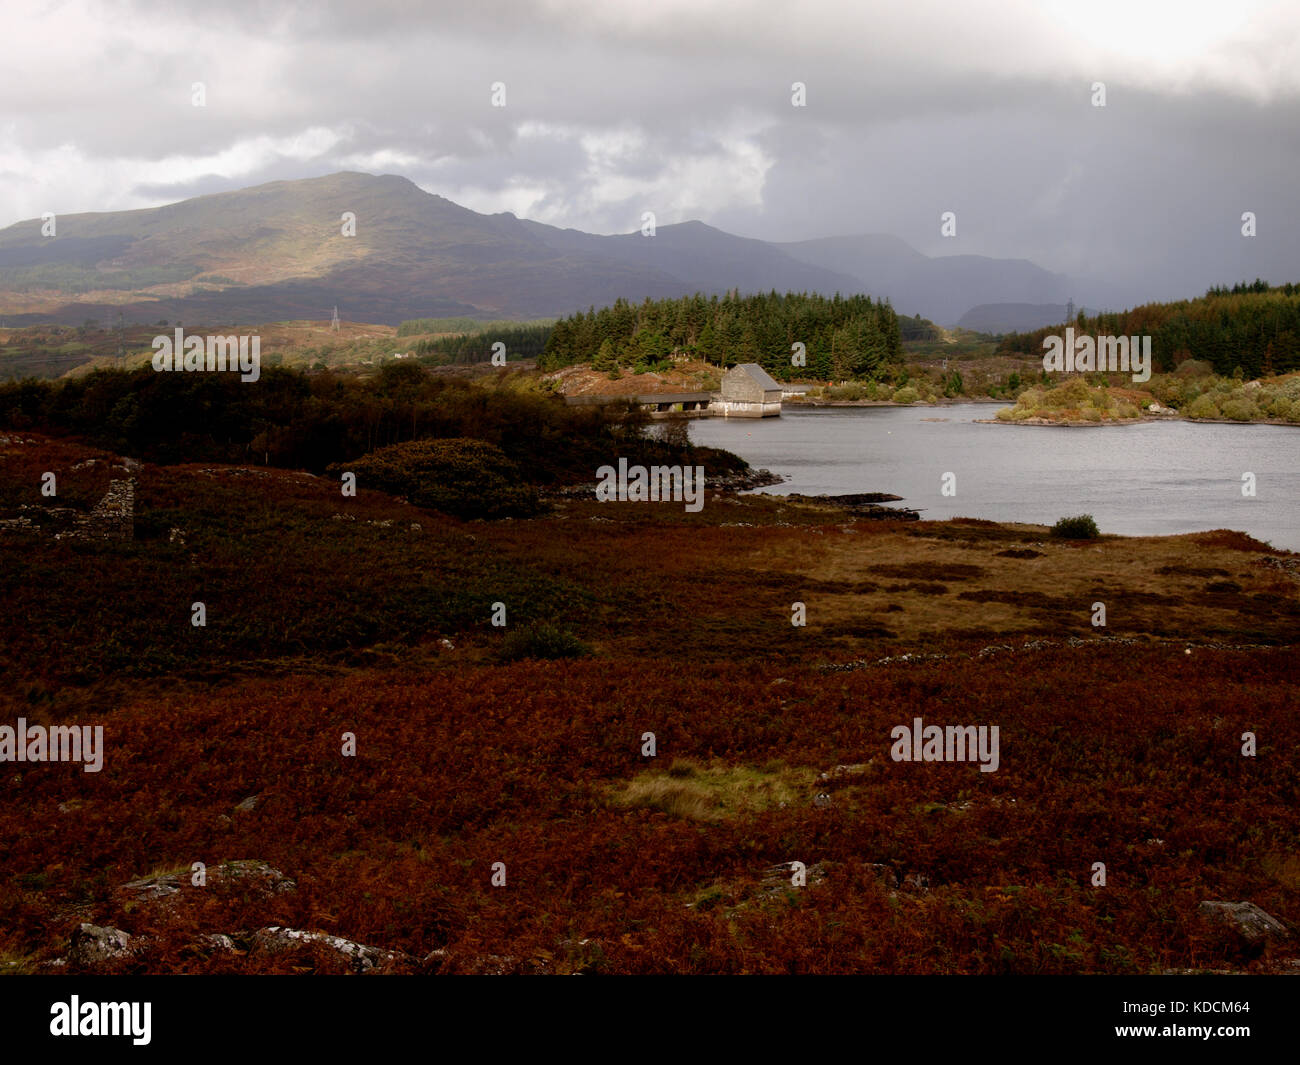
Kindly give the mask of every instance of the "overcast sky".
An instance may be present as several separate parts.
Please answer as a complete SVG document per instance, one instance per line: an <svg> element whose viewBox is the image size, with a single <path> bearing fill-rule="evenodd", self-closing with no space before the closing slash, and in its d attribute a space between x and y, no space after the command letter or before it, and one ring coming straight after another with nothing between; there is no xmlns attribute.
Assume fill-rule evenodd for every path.
<svg viewBox="0 0 1300 1065"><path fill-rule="evenodd" d="M926 253L1026 257L1049 269L1140 286L1147 298L1197 294L1210 284L1260 274L1278 283L1300 276L1300 4L1226 0L1054 2L1050 0L597 0L309 3L3 2L0 13L6 55L0 77L0 226L40 214L157 206L193 195L348 169L398 174L468 207L603 233L634 231L649 209L661 224L696 218L741 235L780 240L869 232L893 233ZM943 211L957 213L957 236L939 236ZM1257 214L1257 237L1240 235L1245 210ZM492 107L491 83L505 83L506 106ZM207 106L192 106L192 83L204 82ZM791 106L795 81L806 84L806 107ZM1105 83L1106 106L1092 106L1095 81Z"/></svg>

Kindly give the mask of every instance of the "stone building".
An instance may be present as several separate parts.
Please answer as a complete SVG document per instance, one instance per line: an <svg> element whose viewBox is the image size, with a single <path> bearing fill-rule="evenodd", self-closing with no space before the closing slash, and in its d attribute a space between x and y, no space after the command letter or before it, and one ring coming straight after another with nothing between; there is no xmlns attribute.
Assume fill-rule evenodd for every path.
<svg viewBox="0 0 1300 1065"><path fill-rule="evenodd" d="M726 372L721 381L721 389L710 408L711 412L724 417L756 417L779 416L781 412L782 386L769 375L761 366L755 363L744 363L736 366Z"/></svg>

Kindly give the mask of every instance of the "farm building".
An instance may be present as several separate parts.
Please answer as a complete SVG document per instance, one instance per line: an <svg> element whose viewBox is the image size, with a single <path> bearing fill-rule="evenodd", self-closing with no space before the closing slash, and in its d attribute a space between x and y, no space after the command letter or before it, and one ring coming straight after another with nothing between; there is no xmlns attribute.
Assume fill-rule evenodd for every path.
<svg viewBox="0 0 1300 1065"><path fill-rule="evenodd" d="M724 417L756 417L779 416L781 412L782 386L769 375L761 366L755 363L745 363L733 367L722 378L721 389L710 408L711 412Z"/></svg>

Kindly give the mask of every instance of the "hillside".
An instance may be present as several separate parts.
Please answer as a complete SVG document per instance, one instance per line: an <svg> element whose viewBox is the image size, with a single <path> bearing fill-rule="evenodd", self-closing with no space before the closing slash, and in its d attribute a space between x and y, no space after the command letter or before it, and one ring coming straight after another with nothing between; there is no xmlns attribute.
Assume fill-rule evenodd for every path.
<svg viewBox="0 0 1300 1065"><path fill-rule="evenodd" d="M1211 290L1199 298L1163 303L1150 303L1121 312L1081 315L1071 324L1076 336L1150 336L1154 371L1171 371L1189 360L1204 363L1218 375L1251 378L1265 377L1300 369L1300 284L1272 285L1259 281ZM997 353L1042 357L1044 337L1061 333L1067 322L1003 337Z"/></svg>
<svg viewBox="0 0 1300 1065"><path fill-rule="evenodd" d="M1067 317L1067 304L991 303L974 306L962 316L958 323L960 327L988 334L1002 334L1012 332L1027 332L1065 321Z"/></svg>
<svg viewBox="0 0 1300 1065"><path fill-rule="evenodd" d="M775 249L696 224L662 227L653 240L637 236L598 237L517 220L512 214L482 215L423 191L403 177L342 173L320 178L274 183L147 210L60 216L56 238L42 238L38 219L0 229L0 312L11 326L42 320L80 324L88 318L115 319L119 309L129 322L163 319L244 323L328 317L335 304L348 319L390 324L421 316L532 317L571 312L590 303L612 303L617 297L682 295L702 288L852 289L856 281L793 260ZM343 212L356 214L356 236L341 234Z"/></svg>
<svg viewBox="0 0 1300 1065"><path fill-rule="evenodd" d="M900 312L950 324L978 302L1061 300L1071 283L1026 261L963 255L929 258L895 237L868 236L776 243L734 236L698 221L659 225L652 239L637 232L599 236L500 214L482 215L422 189L401 176L344 172L317 178L275 182L144 210L56 215L56 236L42 237L40 219L23 220L0 230L0 326L60 323L146 323L161 320L244 324L329 317L335 305L347 319L392 325L421 316L516 318L565 316L589 306L730 291L866 294L889 298ZM342 235L344 213L355 215L355 236Z"/></svg>

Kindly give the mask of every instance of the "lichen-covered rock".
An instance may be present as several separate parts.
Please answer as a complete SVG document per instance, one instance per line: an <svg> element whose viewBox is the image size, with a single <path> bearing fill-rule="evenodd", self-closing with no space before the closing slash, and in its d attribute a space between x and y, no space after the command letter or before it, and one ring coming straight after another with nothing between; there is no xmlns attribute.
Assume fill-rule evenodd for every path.
<svg viewBox="0 0 1300 1065"><path fill-rule="evenodd" d="M120 886L119 891L134 894L139 901L151 901L178 895L181 890L182 874L172 873L143 878Z"/></svg>
<svg viewBox="0 0 1300 1065"><path fill-rule="evenodd" d="M94 967L119 958L131 956L136 946L131 935L120 929L81 922L72 935L68 959L70 963L83 967Z"/></svg>
<svg viewBox="0 0 1300 1065"><path fill-rule="evenodd" d="M760 886L760 895L778 895L787 890L800 890L794 885L795 869L795 862L781 862L764 870ZM825 862L804 867L804 886L811 887L824 881L826 874Z"/></svg>
<svg viewBox="0 0 1300 1065"><path fill-rule="evenodd" d="M1198 912L1202 917L1235 933L1246 947L1260 948L1270 941L1285 939L1291 936L1289 929L1279 921L1254 904L1246 901L1234 902L1206 900L1198 905Z"/></svg>
<svg viewBox="0 0 1300 1065"><path fill-rule="evenodd" d="M246 891L250 889L256 893L267 896L295 890L296 882L265 861L256 859L242 859L219 864L205 869L203 886L194 886L192 870L185 870L167 873L130 882L121 886L118 891L132 894L141 902L172 898L180 895L185 890L198 891L225 888Z"/></svg>
<svg viewBox="0 0 1300 1065"><path fill-rule="evenodd" d="M223 885L254 888L268 894L288 892L296 890L296 882L263 860L243 859L222 863L207 870L208 886Z"/></svg>
<svg viewBox="0 0 1300 1065"><path fill-rule="evenodd" d="M297 930L281 926L270 926L259 930L253 937L250 953L275 953L318 945L323 946L348 959L354 972L362 973L371 971L391 963L401 957L395 952L360 944L326 933Z"/></svg>

